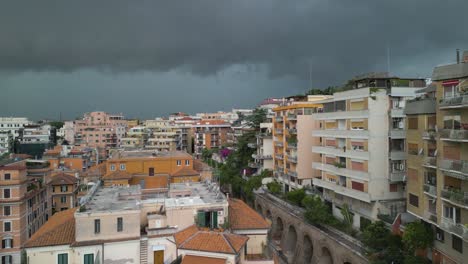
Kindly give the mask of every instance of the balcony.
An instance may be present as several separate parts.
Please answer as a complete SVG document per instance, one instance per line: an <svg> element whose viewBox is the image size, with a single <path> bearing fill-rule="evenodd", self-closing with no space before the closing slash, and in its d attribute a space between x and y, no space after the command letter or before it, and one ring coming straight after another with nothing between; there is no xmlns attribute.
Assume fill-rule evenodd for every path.
<svg viewBox="0 0 468 264"><path fill-rule="evenodd" d="M290 149L297 149L297 143L288 143L288 144L287 148Z"/></svg>
<svg viewBox="0 0 468 264"><path fill-rule="evenodd" d="M363 119L368 118L369 114L369 110L359 110L355 111L343 111L335 112L321 113L313 114L313 117L317 120L348 119Z"/></svg>
<svg viewBox="0 0 468 264"><path fill-rule="evenodd" d="M433 185L428 184L424 184L423 187L423 189L424 193L428 195L433 197L437 197L437 187Z"/></svg>
<svg viewBox="0 0 468 264"><path fill-rule="evenodd" d="M453 219L442 217L441 220L441 226L444 230L449 231L449 232L461 237L463 240L468 241L468 227L460 223L455 223Z"/></svg>
<svg viewBox="0 0 468 264"><path fill-rule="evenodd" d="M297 129L295 128L290 128L292 129L288 129L289 134L293 135L297 134Z"/></svg>
<svg viewBox="0 0 468 264"><path fill-rule="evenodd" d="M462 142L468 142L468 130L462 130L446 129L442 129L439 134L441 140L449 141Z"/></svg>
<svg viewBox="0 0 468 264"><path fill-rule="evenodd" d="M426 140L430 140L432 141L436 140L437 132L434 130L426 130L424 133L423 131L422 138Z"/></svg>
<svg viewBox="0 0 468 264"><path fill-rule="evenodd" d="M389 175L389 181L392 182L402 182L406 181L406 172L397 171L395 172L390 172Z"/></svg>
<svg viewBox="0 0 468 264"><path fill-rule="evenodd" d="M393 150L390 153L390 159L393 160L405 160L407 156L407 153L405 151Z"/></svg>
<svg viewBox="0 0 468 264"><path fill-rule="evenodd" d="M444 172L445 175L456 178L464 180L468 180L468 161L460 160L442 160L439 165L439 169Z"/></svg>
<svg viewBox="0 0 468 264"><path fill-rule="evenodd" d="M273 135L271 133L267 133L268 132L264 133L258 133L257 136L259 138L269 138Z"/></svg>
<svg viewBox="0 0 468 264"><path fill-rule="evenodd" d="M468 207L468 192L460 191L462 190L444 188L441 193L442 199L446 201L461 207Z"/></svg>
<svg viewBox="0 0 468 264"><path fill-rule="evenodd" d="M252 154L252 157L255 159L261 160L261 159L265 160L269 160L272 159L272 155L266 155Z"/></svg>
<svg viewBox="0 0 468 264"><path fill-rule="evenodd" d="M292 121L297 120L297 115L295 114L288 114L287 119L288 117L288 120Z"/></svg>
<svg viewBox="0 0 468 264"><path fill-rule="evenodd" d="M331 190L332 190L336 193L342 194L342 195L356 199L366 202L370 203L370 196L368 193L355 190L342 186L337 183L322 180L322 179L317 178L313 178L313 185L325 188Z"/></svg>
<svg viewBox="0 0 468 264"><path fill-rule="evenodd" d="M276 118L275 116L275 121L278 122L283 122L283 117L281 116L277 116Z"/></svg>
<svg viewBox="0 0 468 264"><path fill-rule="evenodd" d="M297 172L293 171L288 171L287 175L288 173L288 177L289 176L297 178L298 175Z"/></svg>
<svg viewBox="0 0 468 264"><path fill-rule="evenodd" d="M391 117L405 117L404 109L402 108L395 108L390 110Z"/></svg>
<svg viewBox="0 0 468 264"><path fill-rule="evenodd" d="M424 213L424 218L436 224L437 224L437 215L436 211L432 211L426 210Z"/></svg>
<svg viewBox="0 0 468 264"><path fill-rule="evenodd" d="M275 128L275 133L280 135L283 134L283 129L279 128L277 128L276 130Z"/></svg>
<svg viewBox="0 0 468 264"><path fill-rule="evenodd" d="M283 160L284 159L282 154L277 154L276 153L275 158L279 160Z"/></svg>
<svg viewBox="0 0 468 264"><path fill-rule="evenodd" d="M396 139L402 139L406 138L406 130L400 129L393 129L389 131L389 137Z"/></svg>
<svg viewBox="0 0 468 264"><path fill-rule="evenodd" d="M279 147L283 147L285 145L283 143L279 141L275 141L275 146Z"/></svg>
<svg viewBox="0 0 468 264"><path fill-rule="evenodd" d="M369 134L368 130L352 130L338 129L334 129L332 130L316 130L312 131L312 136L321 137L325 137L344 138L367 139L368 139L369 135Z"/></svg>
<svg viewBox="0 0 468 264"><path fill-rule="evenodd" d="M358 159L369 160L369 153L366 151L360 151L348 150L344 148L328 147L317 146L313 146L312 148L312 152L315 153L338 156L341 157L354 158Z"/></svg>
<svg viewBox="0 0 468 264"><path fill-rule="evenodd" d="M253 149L257 148L257 144L255 143L249 143L246 145L250 148L255 148Z"/></svg>
<svg viewBox="0 0 468 264"><path fill-rule="evenodd" d="M249 162L248 166L251 168L260 168L261 166L261 164L253 162Z"/></svg>
<svg viewBox="0 0 468 264"><path fill-rule="evenodd" d="M334 165L330 164L325 164L317 162L313 162L312 164L312 168L332 173L336 175L340 175L358 179L363 180L368 180L369 176L367 172L360 171L348 169L346 168L340 168Z"/></svg>
<svg viewBox="0 0 468 264"><path fill-rule="evenodd" d="M433 169L437 168L437 158L435 157L425 157L423 162L422 166L430 168L435 168Z"/></svg>
<svg viewBox="0 0 468 264"><path fill-rule="evenodd" d="M439 104L439 108L442 109L462 108L468 107L468 95L464 94L466 95L462 95L454 97L444 98L440 100Z"/></svg>
<svg viewBox="0 0 468 264"><path fill-rule="evenodd" d="M297 163L297 156L287 155L288 161L289 162L293 163Z"/></svg>

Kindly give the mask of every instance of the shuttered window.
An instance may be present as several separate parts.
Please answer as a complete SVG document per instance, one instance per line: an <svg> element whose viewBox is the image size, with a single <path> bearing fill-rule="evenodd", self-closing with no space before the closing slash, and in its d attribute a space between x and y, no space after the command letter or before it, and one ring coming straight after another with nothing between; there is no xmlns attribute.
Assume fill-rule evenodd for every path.
<svg viewBox="0 0 468 264"><path fill-rule="evenodd" d="M408 198L409 200L410 205L417 207L419 207L419 197L415 195L410 193Z"/></svg>
<svg viewBox="0 0 468 264"><path fill-rule="evenodd" d="M351 166L352 170L361 171L365 171L364 164L363 162L353 161L351 161Z"/></svg>
<svg viewBox="0 0 468 264"><path fill-rule="evenodd" d="M460 149L458 146L446 145L443 148L444 155L444 159L455 160L460 160Z"/></svg>
<svg viewBox="0 0 468 264"><path fill-rule="evenodd" d="M408 129L418 129L418 117L408 117Z"/></svg>
<svg viewBox="0 0 468 264"><path fill-rule="evenodd" d="M362 191L363 193L364 189L364 184L362 183L357 182L353 181L352 182L352 189L360 191Z"/></svg>

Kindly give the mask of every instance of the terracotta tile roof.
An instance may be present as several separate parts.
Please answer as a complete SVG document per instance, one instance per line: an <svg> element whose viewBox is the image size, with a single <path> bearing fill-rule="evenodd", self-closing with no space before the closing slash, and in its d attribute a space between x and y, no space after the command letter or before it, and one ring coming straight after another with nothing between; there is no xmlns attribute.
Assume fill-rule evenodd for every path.
<svg viewBox="0 0 468 264"><path fill-rule="evenodd" d="M181 263L182 264L224 264L226 263L226 259L217 258L207 257L197 256L189 255L185 255Z"/></svg>
<svg viewBox="0 0 468 264"><path fill-rule="evenodd" d="M203 162L200 160L194 159L193 162L193 166L194 170L195 170L199 172L201 172L207 170L211 170L211 167L207 164Z"/></svg>
<svg viewBox="0 0 468 264"><path fill-rule="evenodd" d="M192 176L199 176L199 172L196 171L189 167L185 166L180 166L183 167L173 173L170 175L173 177Z"/></svg>
<svg viewBox="0 0 468 264"><path fill-rule="evenodd" d="M249 237L229 233L225 232L205 229L201 229L195 226L190 226L174 235L176 242L177 247L180 249L194 250L198 251L213 252L231 254L235 254L239 253L242 248L246 243Z"/></svg>
<svg viewBox="0 0 468 264"><path fill-rule="evenodd" d="M229 199L229 221L233 230L252 229L269 229L270 225L261 215L242 201L238 199Z"/></svg>
<svg viewBox="0 0 468 264"><path fill-rule="evenodd" d="M74 175L69 174L62 172L57 174L52 175L50 183L52 185L60 185L67 184L69 185L76 184L78 180Z"/></svg>
<svg viewBox="0 0 468 264"><path fill-rule="evenodd" d="M73 208L63 211L59 212L50 217L48 221L26 242L25 246L26 248L51 246L72 244L75 240L75 223L74 214L77 208Z"/></svg>
<svg viewBox="0 0 468 264"><path fill-rule="evenodd" d="M101 178L104 180L123 180L127 179L128 180L132 178L132 174L129 173L125 171L115 171L108 174Z"/></svg>
<svg viewBox="0 0 468 264"><path fill-rule="evenodd" d="M107 172L107 166L106 162L104 162L97 165L95 165L86 170L87 171L83 173L82 176L98 176L105 175Z"/></svg>

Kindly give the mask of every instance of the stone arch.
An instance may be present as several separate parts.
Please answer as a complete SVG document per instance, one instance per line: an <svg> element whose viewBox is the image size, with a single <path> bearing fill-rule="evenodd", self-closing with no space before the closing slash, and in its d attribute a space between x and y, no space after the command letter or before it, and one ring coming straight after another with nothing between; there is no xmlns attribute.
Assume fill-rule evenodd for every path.
<svg viewBox="0 0 468 264"><path fill-rule="evenodd" d="M331 253L331 251L326 247L322 247L321 254L319 260L318 259L318 264L333 264L333 259Z"/></svg>
<svg viewBox="0 0 468 264"><path fill-rule="evenodd" d="M272 235L272 239L278 241L278 240L281 241L282 235L284 230L284 226L283 221L280 217L277 217L276 220L274 227L273 233Z"/></svg>
<svg viewBox="0 0 468 264"><path fill-rule="evenodd" d="M270 210L268 209L267 209L265 217L267 217L265 218L271 221L273 220L272 214Z"/></svg>
<svg viewBox="0 0 468 264"><path fill-rule="evenodd" d="M293 258L295 254L295 251L297 244L298 237L296 229L293 225L290 225L288 229L284 246L285 255L287 255L289 260L290 260L290 263L294 263L294 259Z"/></svg>
<svg viewBox="0 0 468 264"><path fill-rule="evenodd" d="M259 203L257 203L256 206L257 212L261 214L263 217L264 213L263 215L263 209L261 204Z"/></svg>
<svg viewBox="0 0 468 264"><path fill-rule="evenodd" d="M313 251L313 245L312 240L311 240L309 235L305 235L303 241L303 263L307 264L308 263L312 263Z"/></svg>

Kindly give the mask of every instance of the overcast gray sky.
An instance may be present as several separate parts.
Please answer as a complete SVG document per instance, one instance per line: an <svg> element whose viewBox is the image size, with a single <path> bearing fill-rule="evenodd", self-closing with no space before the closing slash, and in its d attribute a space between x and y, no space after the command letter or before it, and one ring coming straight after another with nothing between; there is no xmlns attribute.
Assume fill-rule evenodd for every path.
<svg viewBox="0 0 468 264"><path fill-rule="evenodd" d="M0 6L0 116L26 116L32 118L58 118L61 111L63 118L75 118L83 112L98 110L121 112L130 117L151 118L177 111L196 112L226 110L235 107L252 107L265 98L291 95L307 91L311 86L318 88L341 84L355 75L368 72L387 70L387 50L390 50L390 73L407 77L430 77L434 65L455 61L455 48L468 50L468 15L468 0L287 0L266 0L130 1L126 0L92 1L19 1L2 1Z"/></svg>

